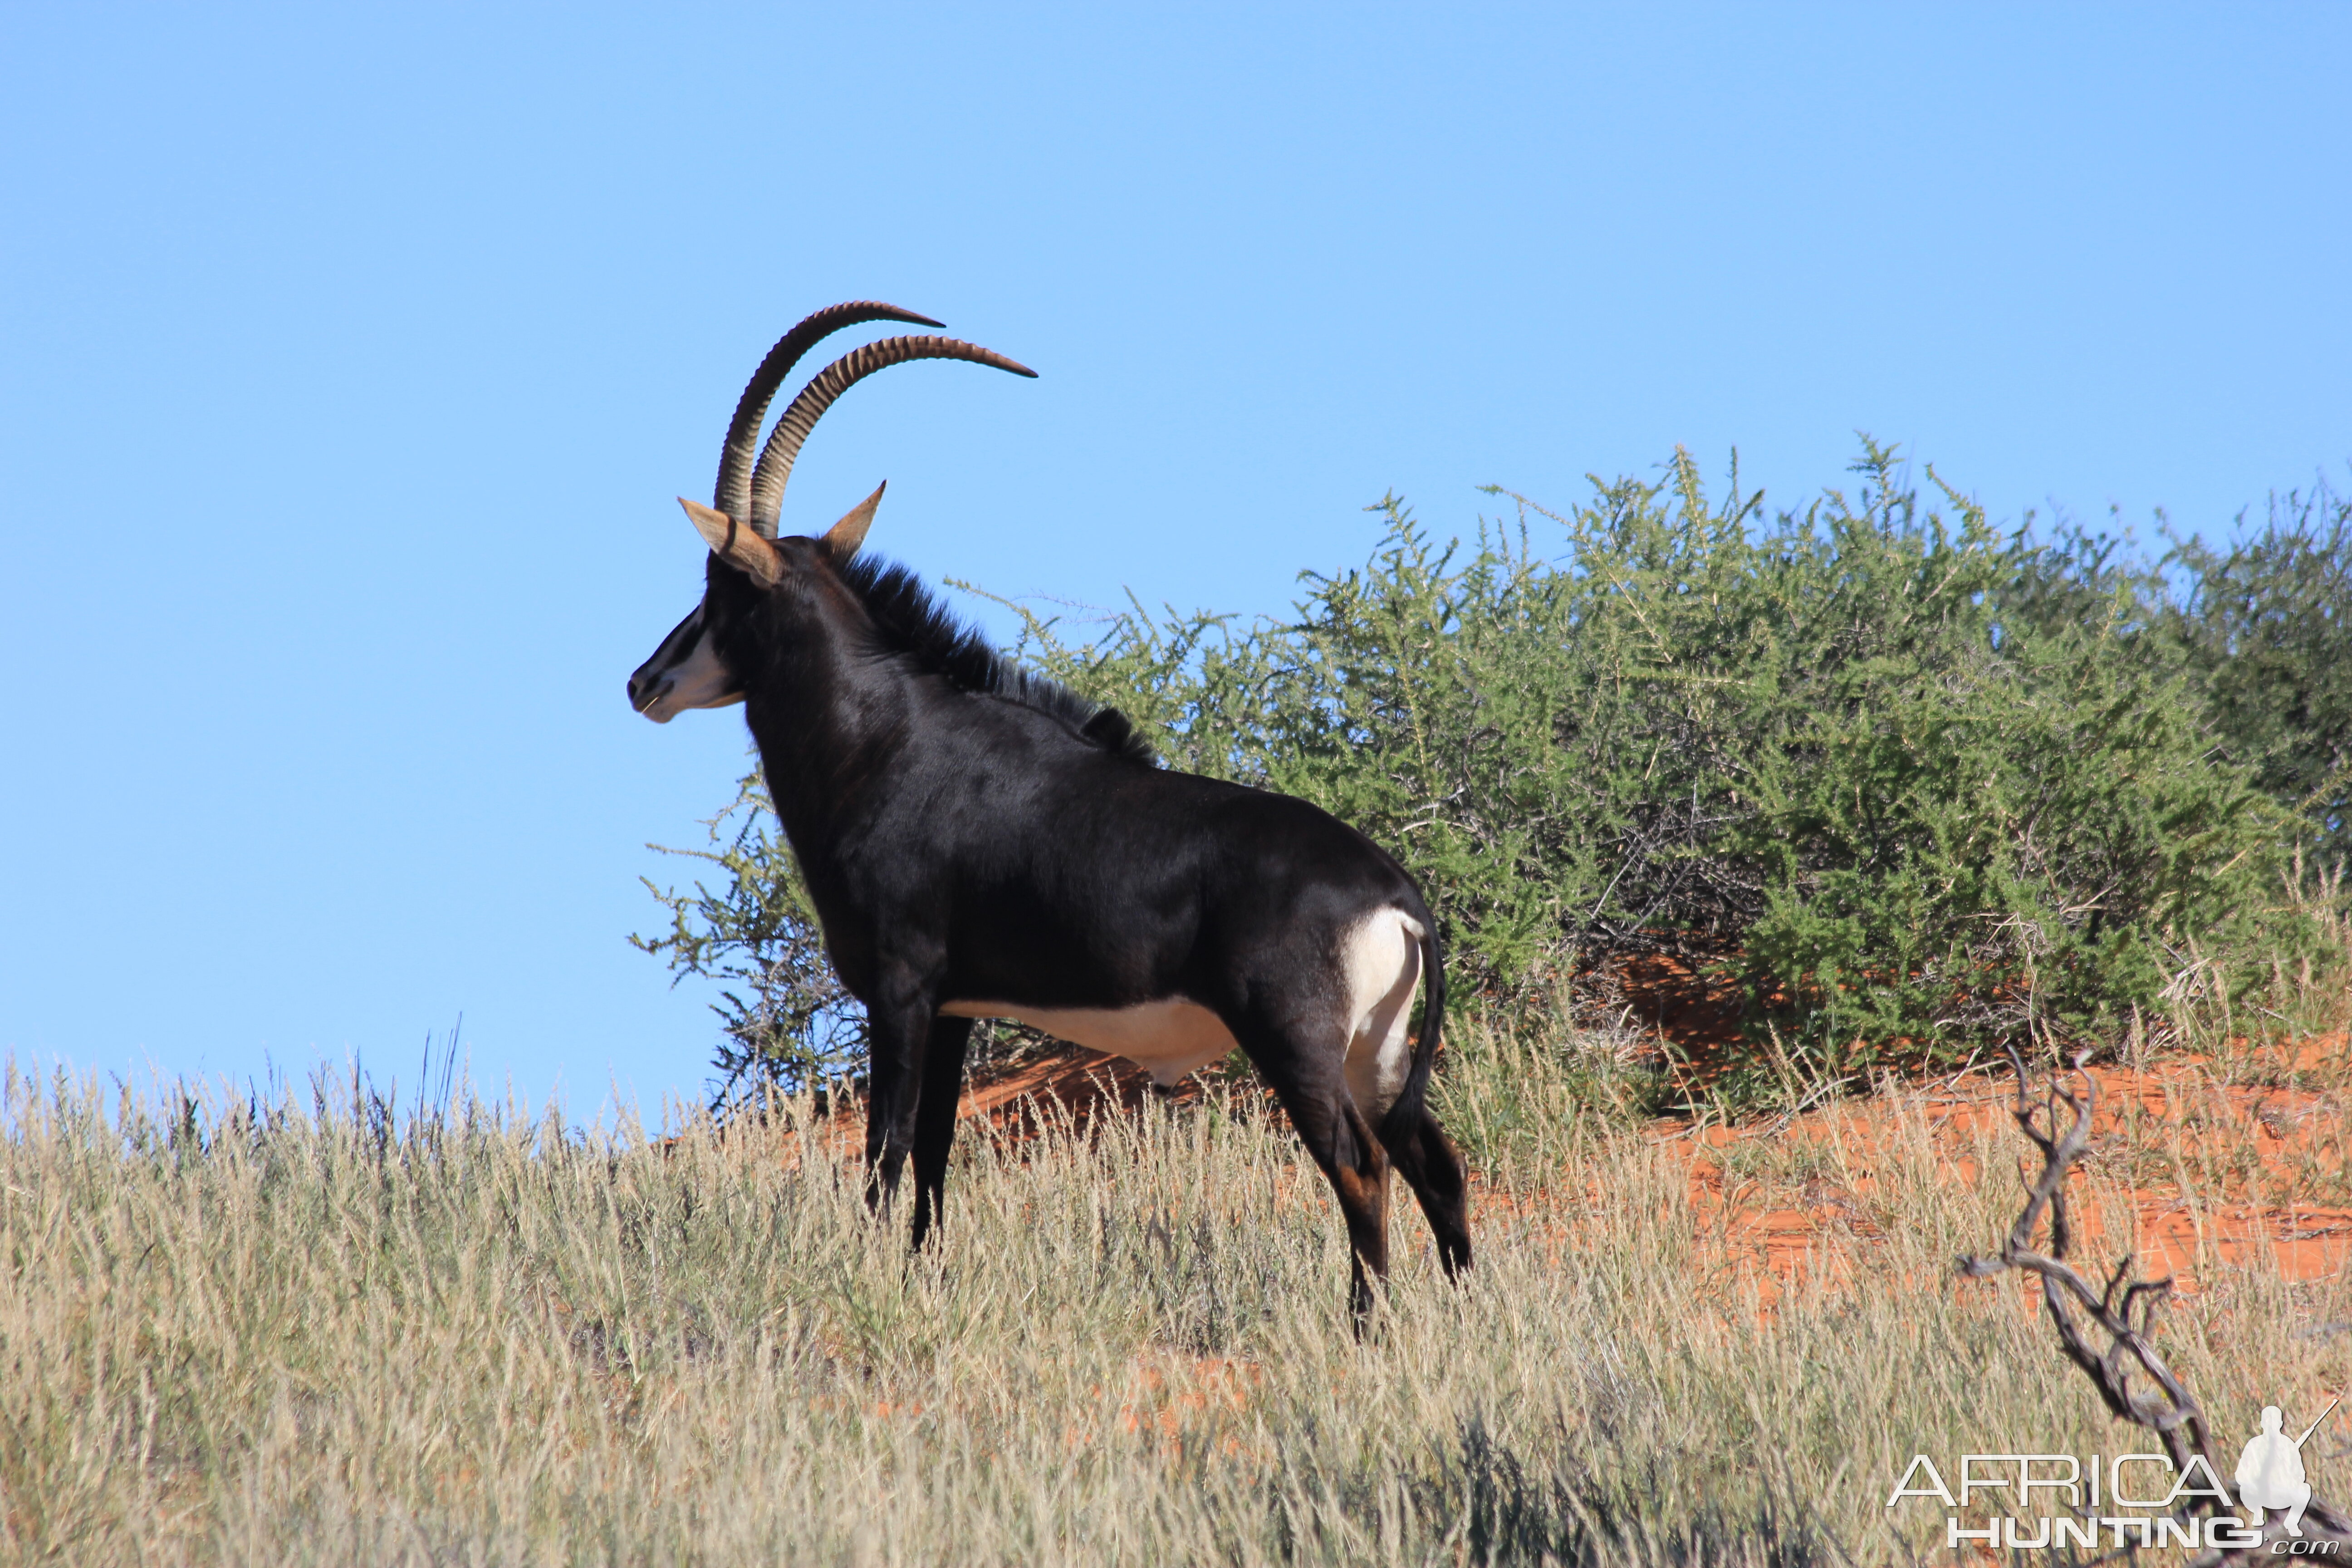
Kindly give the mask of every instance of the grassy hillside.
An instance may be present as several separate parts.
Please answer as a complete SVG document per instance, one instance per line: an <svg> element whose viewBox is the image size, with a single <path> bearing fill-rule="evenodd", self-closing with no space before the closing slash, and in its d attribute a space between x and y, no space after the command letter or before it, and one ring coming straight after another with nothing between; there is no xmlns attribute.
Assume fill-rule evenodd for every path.
<svg viewBox="0 0 2352 1568"><path fill-rule="evenodd" d="M591 1135L474 1102L404 1126L346 1089L303 1104L197 1103L8 1077L0 1158L0 1562L68 1563L1877 1563L1940 1552L1941 1512L1884 1506L1907 1458L2027 1441L2046 1451L2116 1452L2118 1440L2013 1283L1954 1286L1951 1258L1989 1247L2014 1216L2016 1142L1995 1113L1955 1134L1928 1120L1940 1090L1886 1094L1872 1142L1805 1145L1779 1124L1704 1137L1608 1112L1617 1042L1557 1033L1539 1049L1473 1027L1459 1035L1438 1091L1478 1171L1478 1270L1466 1290L1441 1281L1417 1215L1402 1217L1397 1288L1369 1343L1349 1333L1343 1245L1321 1181L1246 1095L1106 1121L1092 1141L967 1136L942 1246L910 1262L898 1230L868 1224L851 1173L785 1125L696 1123L667 1145L626 1128ZM2263 1251L2203 1272L2194 1309L2168 1317L2165 1351L2231 1424L2266 1397L2302 1404L2352 1375L2346 1278L2295 1284ZM2121 1183L2150 1160L2195 1215L2218 1213L2243 1128L2214 1128L2210 1150L2166 1125L2095 1169L2081 1201L2119 1239L2139 1213ZM1815 1212L1815 1266L1768 1279L1691 1193L1708 1170L1717 1190ZM2341 1131L2294 1200L2343 1202ZM2341 1076L2297 1100L2309 1126L2342 1128Z"/></svg>

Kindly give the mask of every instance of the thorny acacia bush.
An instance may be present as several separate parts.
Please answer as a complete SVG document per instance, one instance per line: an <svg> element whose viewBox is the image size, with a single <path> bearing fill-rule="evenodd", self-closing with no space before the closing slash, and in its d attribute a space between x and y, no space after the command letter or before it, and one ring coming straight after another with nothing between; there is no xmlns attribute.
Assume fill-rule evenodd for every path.
<svg viewBox="0 0 2352 1568"><path fill-rule="evenodd" d="M2155 1026L2196 996L2237 999L2316 951L2294 887L2296 852L2342 852L2343 762L2352 741L2344 508L2323 496L2227 556L2185 548L2160 567L2120 562L2112 540L2000 534L1972 502L1939 483L1930 502L1902 484L1893 452L1866 445L1857 489L1769 519L1736 481L1718 503L1680 454L1658 485L1621 479L1564 514L1525 501L1469 541L1441 543L1391 497L1382 546L1363 569L1307 577L1295 620L1238 627L1228 617L1130 610L1074 631L1025 609L1022 656L1082 692L1126 710L1173 766L1293 794L1326 807L1400 855L1440 910L1458 991L1514 1016L1543 1012L1563 989L1591 994L1626 955L1666 951L1736 988L1756 1080L1843 1079L1883 1063L1957 1060L1997 1039L2113 1037L2135 1016ZM855 1059L855 1018L824 972L821 939L754 782L714 830L722 880L662 896L674 930L642 943L684 971L731 977L721 1068L803 1074Z"/></svg>
<svg viewBox="0 0 2352 1568"><path fill-rule="evenodd" d="M418 1118L328 1081L310 1096L227 1100L0 1076L0 1563L107 1564L663 1563L1828 1564L1938 1560L1945 1510L1885 1500L1913 1453L1959 1454L2029 1435L2038 1449L2113 1453L2115 1433L2081 1382L2053 1373L2048 1326L2009 1289L1950 1284L1950 1258L2000 1236L2017 1211L2016 1141L1997 1118L1937 1134L1919 1095L1900 1097L1886 1137L1822 1149L1829 1179L1864 1194L1820 1210L1827 1246L1870 1249L1850 1279L1828 1253L1766 1311L1724 1237L1692 1210L1686 1145L1591 1108L1570 1068L1607 1044L1471 1027L1457 1032L1434 1092L1482 1176L1479 1268L1461 1289L1441 1279L1412 1205L1399 1214L1397 1276L1378 1331L1358 1343L1342 1304L1348 1252L1321 1178L1254 1094L1228 1093L1017 1143L968 1126L940 1236L910 1259L901 1226L869 1220L856 1161L812 1157L807 1096L720 1129L703 1115L666 1143L626 1125L585 1131L469 1097ZM2165 1352L2231 1430L2251 1430L2264 1402L2315 1410L2352 1369L2347 1279L2294 1284L2263 1251L2245 1268L2213 1268L2197 1310L2168 1320ZM2135 1224L2129 1193L2099 1165L2075 1199L2122 1246ZM1759 1131L1716 1152L1768 1158L1795 1143Z"/></svg>
<svg viewBox="0 0 2352 1568"><path fill-rule="evenodd" d="M631 935L632 944L667 960L677 976L707 975L721 982L719 1000L712 1005L724 1031L714 1061L720 1076L713 1103L727 1103L746 1085L803 1089L855 1072L865 1059L866 1041L862 1011L839 984L825 950L813 903L756 772L740 780L736 800L709 823L709 849L664 851L704 860L721 874L686 891L646 884L671 915L671 930L655 936Z"/></svg>
<svg viewBox="0 0 2352 1568"><path fill-rule="evenodd" d="M2294 813L2302 826L2305 856L2316 865L2341 867L2352 859L2352 500L2322 485L2312 491L2273 498L2264 527L2221 552L2190 539L2173 552L2187 584L2185 594L2166 601L2158 645L2178 646L2225 753L2252 768L2262 787Z"/></svg>

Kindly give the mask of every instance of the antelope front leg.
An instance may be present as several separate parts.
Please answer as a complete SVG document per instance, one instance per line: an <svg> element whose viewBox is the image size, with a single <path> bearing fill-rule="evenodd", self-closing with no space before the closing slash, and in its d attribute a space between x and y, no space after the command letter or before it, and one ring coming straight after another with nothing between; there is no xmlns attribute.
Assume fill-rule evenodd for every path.
<svg viewBox="0 0 2352 1568"><path fill-rule="evenodd" d="M939 1017L929 1029L915 1127L913 1156L917 1190L911 1244L918 1250L942 1215L944 1182L955 1131L965 1057L973 1025L971 1018Z"/></svg>
<svg viewBox="0 0 2352 1568"><path fill-rule="evenodd" d="M888 1005L868 1005L870 1047L868 1115L866 1146L868 1209L885 1214L893 1203L908 1156L913 1151L923 1084L923 1068L933 1009L929 998L904 997Z"/></svg>

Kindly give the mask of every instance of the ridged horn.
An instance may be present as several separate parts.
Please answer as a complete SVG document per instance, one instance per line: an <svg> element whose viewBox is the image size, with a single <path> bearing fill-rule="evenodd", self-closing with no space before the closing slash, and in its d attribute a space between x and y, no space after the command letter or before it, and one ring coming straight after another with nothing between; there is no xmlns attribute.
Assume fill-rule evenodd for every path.
<svg viewBox="0 0 2352 1568"><path fill-rule="evenodd" d="M962 341L936 337L898 337L865 345L828 365L798 394L779 419L761 455L751 479L750 503L751 526L764 536L774 538L782 496L798 453L815 422L849 387L865 377L891 365L917 359L952 359L984 364L1034 379L1037 373L1000 353Z"/></svg>
<svg viewBox="0 0 2352 1568"><path fill-rule="evenodd" d="M887 321L934 327L944 324L925 316L881 301L859 300L835 305L809 315L777 342L763 359L742 393L726 435L714 494L715 510L735 516L745 516L750 507L753 456L758 447L761 429L772 397L800 359L820 340L841 329L868 321Z"/></svg>

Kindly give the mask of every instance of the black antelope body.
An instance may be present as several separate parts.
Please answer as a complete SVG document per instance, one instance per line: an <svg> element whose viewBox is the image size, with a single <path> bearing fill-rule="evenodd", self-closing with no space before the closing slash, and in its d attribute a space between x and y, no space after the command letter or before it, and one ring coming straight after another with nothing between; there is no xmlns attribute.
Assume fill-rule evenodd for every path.
<svg viewBox="0 0 2352 1568"><path fill-rule="evenodd" d="M947 357L1034 374L993 352L943 337L895 337L860 348L824 369L790 404L752 464L768 404L798 359L828 332L866 321L940 324L888 305L856 301L813 314L774 345L740 398L724 444L713 507L681 501L709 549L704 598L628 681L633 708L661 723L685 710L744 703L773 805L808 883L841 982L867 1009L872 1050L866 1154L871 1200L887 1203L913 1155L917 1247L939 1216L968 1038L974 1018L1005 1017L1143 1065L1164 1086L1240 1047L1271 1086L1338 1196L1354 1252L1352 1303L1368 1310L1370 1276L1385 1275L1388 1173L1393 1164L1420 1199L1449 1275L1470 1264L1462 1161L1423 1104L1445 994L1435 923L1412 880L1388 854L1345 824L1297 799L1160 768L1123 716L1013 666L946 614L907 570L857 553L882 493L880 488L820 538L778 537L778 511L796 453L823 411L862 376L907 360ZM1413 1039L1408 1019L1416 985L1426 984L1423 1025Z"/></svg>

